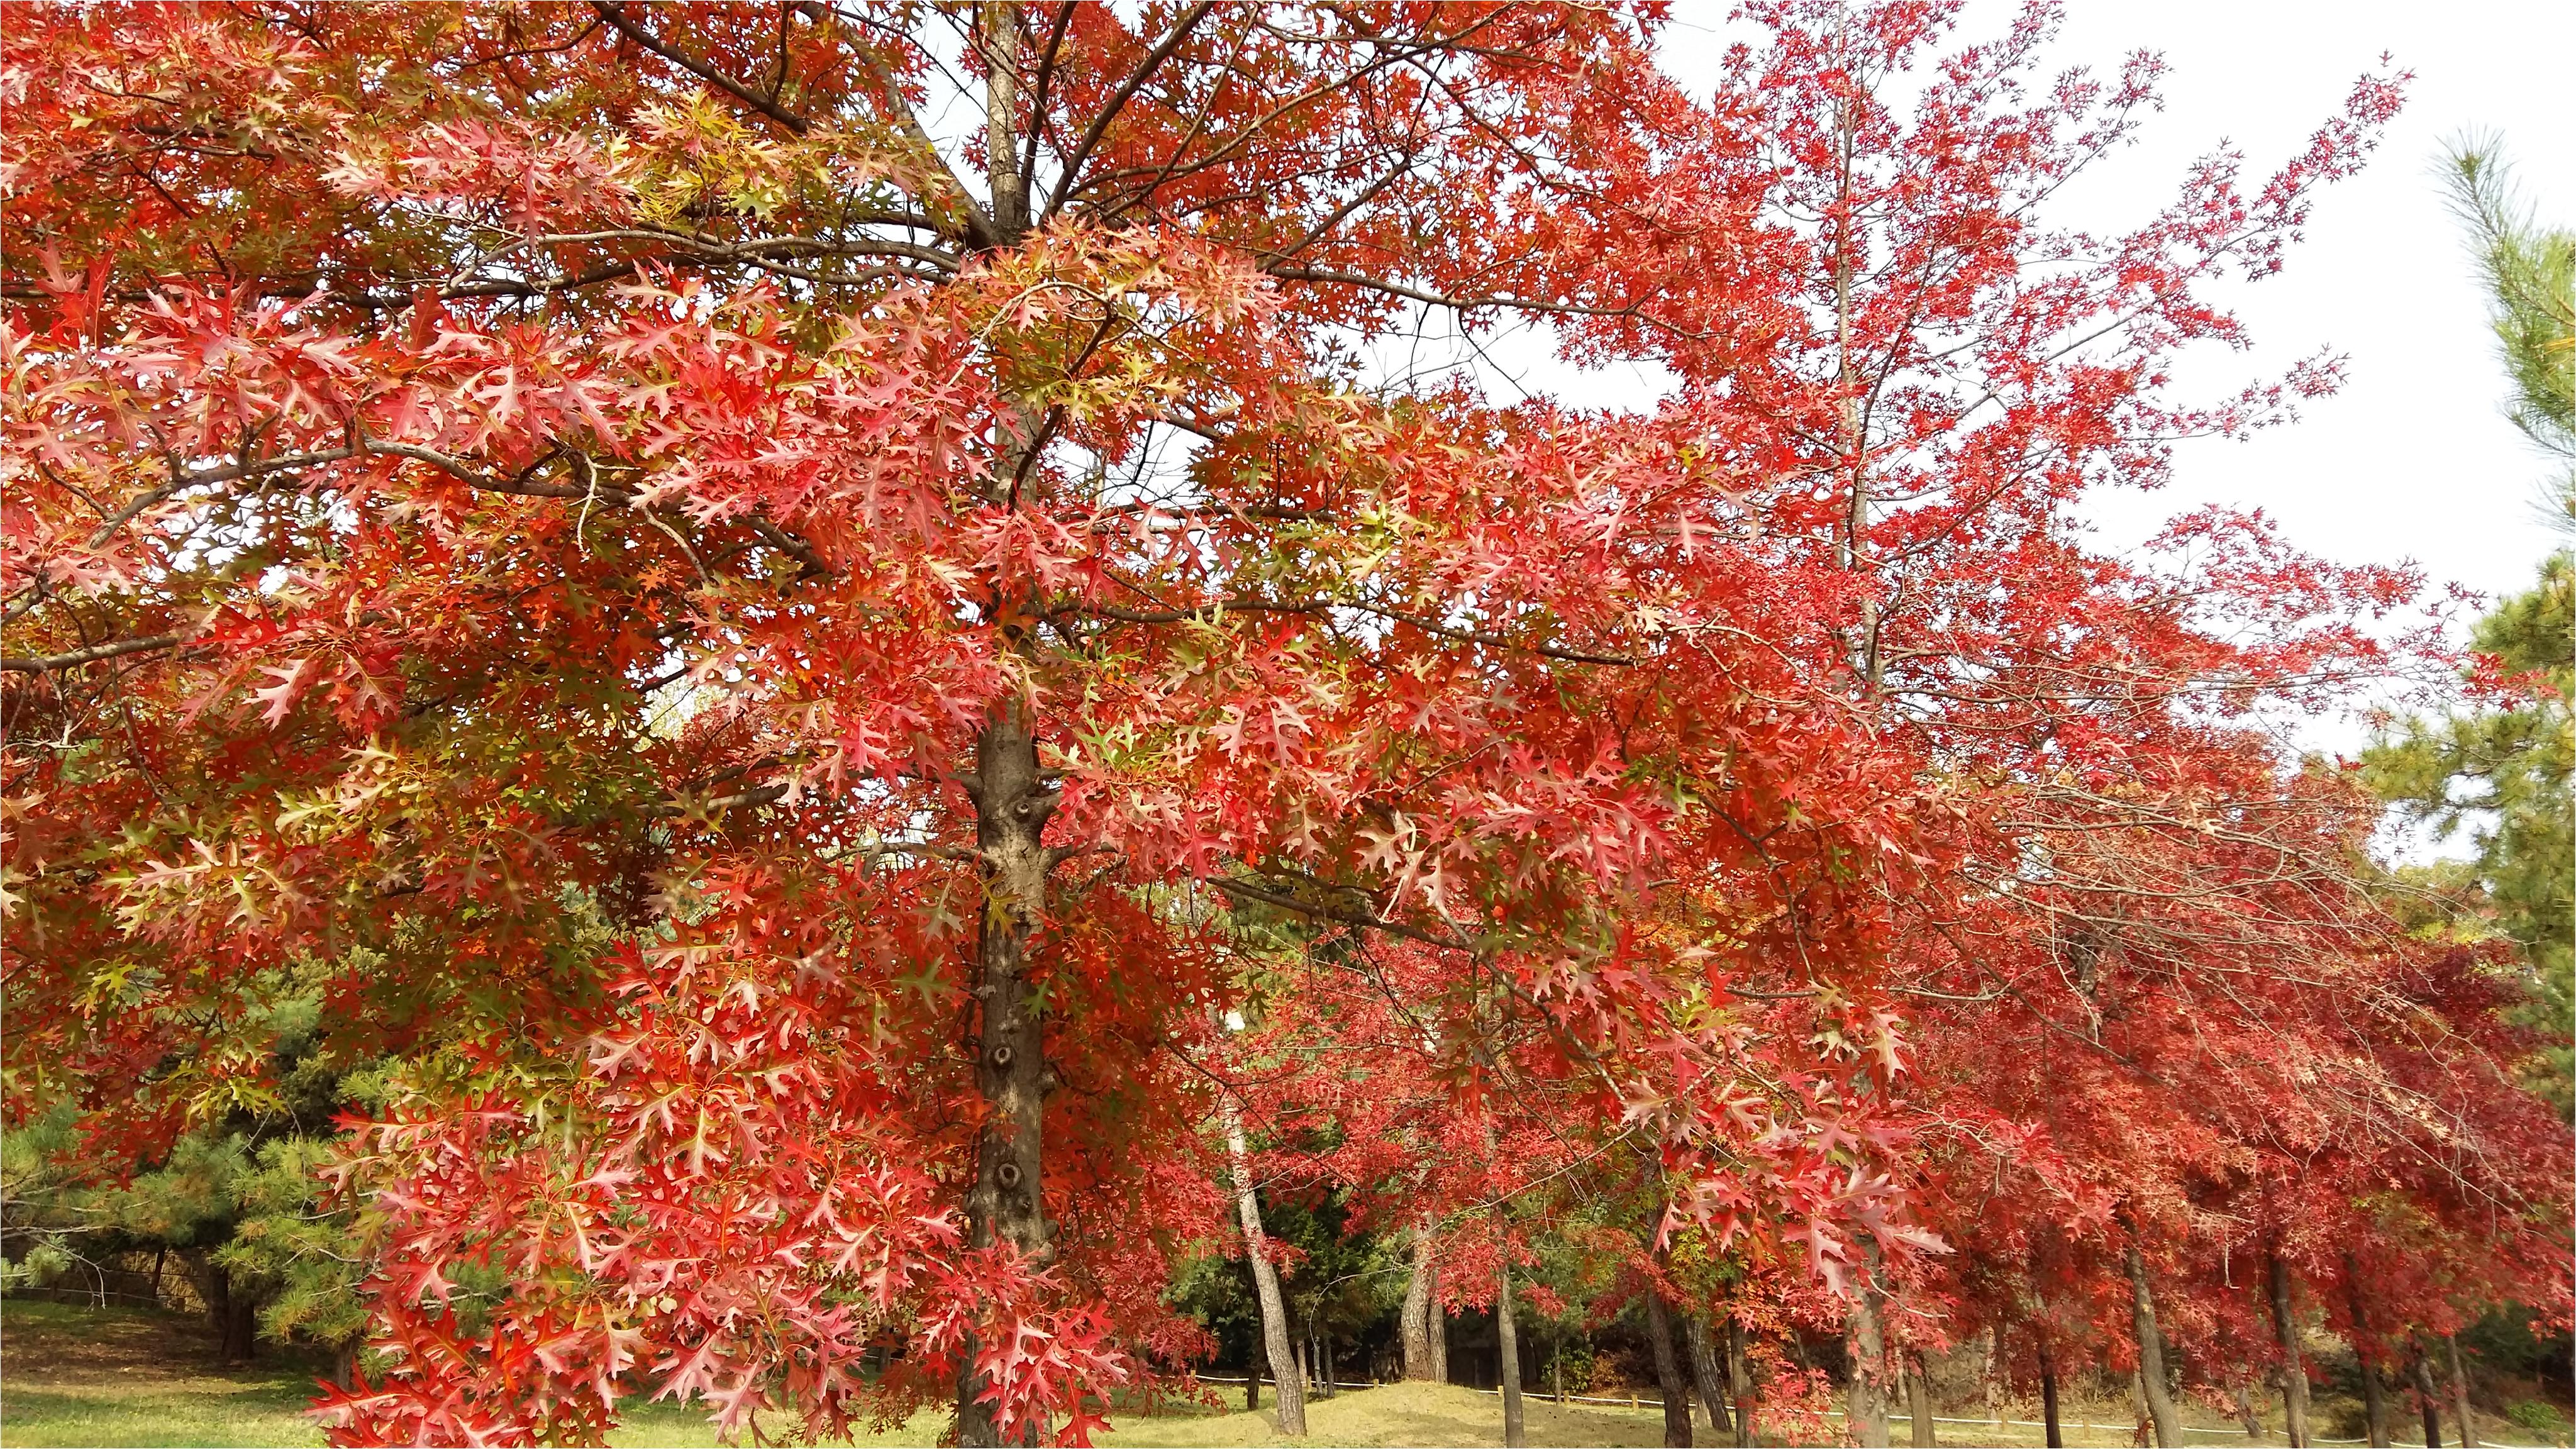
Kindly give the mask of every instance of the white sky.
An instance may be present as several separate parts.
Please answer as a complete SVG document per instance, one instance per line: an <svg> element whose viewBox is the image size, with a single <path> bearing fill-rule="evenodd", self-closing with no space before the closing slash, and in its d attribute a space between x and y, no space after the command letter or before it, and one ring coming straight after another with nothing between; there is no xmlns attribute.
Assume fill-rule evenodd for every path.
<svg viewBox="0 0 2576 1449"><path fill-rule="evenodd" d="M2224 145L2243 150L2249 191L2300 148L2384 52L2415 75L2407 103L2364 173L2325 190L2282 274L2220 293L2248 322L2254 350L2189 355L2177 378L2194 395L2220 395L2323 348L2346 355L2348 381L2339 395L2305 406L2301 422L2242 441L2185 444L2167 491L2099 496L2091 507L2106 543L2128 544L2187 507L2214 501L2263 507L2296 545L2338 562L2418 563L2436 588L2455 582L2491 595L2527 587L2555 538L2537 508L2546 465L2500 414L2505 388L2461 231L2446 210L2433 169L2444 140L2469 129L2501 132L2523 193L2546 221L2576 222L2575 3L2526 0L2436 4L2395 0L2070 0L2047 69L2079 64L2110 73L2134 49L2159 51L2168 59L2163 113L2150 119L2138 144L2106 161L2066 197L2060 220L2103 234L2149 217L2173 193L2190 159ZM1714 75L1731 5L1718 0L1675 0L1666 65L1683 80ZM1970 0L1957 34L1977 40L2001 33L2017 7L2009 0Z"/></svg>

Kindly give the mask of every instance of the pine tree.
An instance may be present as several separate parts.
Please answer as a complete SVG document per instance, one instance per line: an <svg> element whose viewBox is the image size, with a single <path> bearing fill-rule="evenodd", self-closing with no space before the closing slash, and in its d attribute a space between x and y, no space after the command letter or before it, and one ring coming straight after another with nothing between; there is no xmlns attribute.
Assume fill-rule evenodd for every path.
<svg viewBox="0 0 2576 1449"><path fill-rule="evenodd" d="M2564 1114L2576 1110L2576 1062L2566 1043L2576 995L2570 936L2576 917L2569 867L2576 858L2576 800L2569 783L2576 766L2576 559L2564 548L2543 562L2536 587L2503 600L2475 629L2472 682L2484 706L2434 719L2410 719L2365 754L2371 783L2404 817L2448 837L2466 826L2476 851L2470 862L2418 873L2466 898L2487 928L2518 942L2535 975L2534 1024L2550 1043L2539 1085ZM2576 230L2538 225L2514 197L2496 143L2482 139L2455 147L2448 161L2452 205L2469 229L2510 387L2507 415L2563 469L2548 485L2561 526L2576 527Z"/></svg>

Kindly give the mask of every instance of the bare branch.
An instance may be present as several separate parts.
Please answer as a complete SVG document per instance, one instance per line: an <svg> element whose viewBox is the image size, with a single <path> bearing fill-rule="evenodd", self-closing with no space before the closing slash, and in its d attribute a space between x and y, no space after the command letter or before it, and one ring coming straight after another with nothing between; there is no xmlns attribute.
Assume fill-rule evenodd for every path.
<svg viewBox="0 0 2576 1449"><path fill-rule="evenodd" d="M608 24L649 51L696 76L801 137L811 129L812 122L711 67L660 41L628 16L621 0L593 0L593 7Z"/></svg>
<svg viewBox="0 0 2576 1449"><path fill-rule="evenodd" d="M38 657L0 656L0 671L36 674L73 668L89 663L133 654L178 647L194 636L189 633L176 631L103 643L55 655Z"/></svg>

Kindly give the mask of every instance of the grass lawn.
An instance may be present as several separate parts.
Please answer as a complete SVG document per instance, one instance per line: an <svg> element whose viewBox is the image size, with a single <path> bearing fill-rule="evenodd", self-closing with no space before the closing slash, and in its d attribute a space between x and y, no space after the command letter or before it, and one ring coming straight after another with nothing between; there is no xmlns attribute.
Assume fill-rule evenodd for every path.
<svg viewBox="0 0 2576 1449"><path fill-rule="evenodd" d="M314 1364L281 1361L228 1370L216 1364L204 1326L191 1316L111 1309L0 1299L0 1446L224 1446L321 1445L323 1435L302 1413L314 1389ZM1103 1449L1282 1444L1468 1446L1500 1444L1500 1404L1496 1396L1456 1386L1410 1383L1353 1391L1309 1403L1309 1437L1290 1441L1277 1432L1275 1410L1221 1412L1170 1402L1153 1415L1119 1415ZM1532 1446L1659 1446L1661 1410L1607 1405L1560 1405L1533 1394L1526 1403L1527 1435ZM636 1406L610 1441L618 1446L712 1446L721 1442L701 1413L665 1404ZM1937 1435L1945 1445L2040 1445L2037 1427L1990 1429L1982 1422L1944 1422ZM934 1446L948 1426L946 1413L934 1410L882 1434L860 1433L860 1445ZM2128 1427L2088 1429L2069 1424L2066 1444L2103 1449L2132 1443ZM2241 1430L2195 1412L2190 1443L2246 1443ZM2486 1442L2528 1438L2496 1423ZM2095 1407L2093 1424L2114 1424L2122 1414ZM1909 1442L1901 1414L1893 1426L1896 1443Z"/></svg>
<svg viewBox="0 0 2576 1449"><path fill-rule="evenodd" d="M230 1370L218 1365L204 1325L189 1315L0 1299L0 1446L320 1446L323 1433L303 1413L315 1389L315 1364L271 1361ZM714 1446L720 1442L702 1414L667 1404L637 1407L611 1442L623 1446ZM929 1444L939 1428L925 1417L920 1426L882 1437L861 1436L858 1443Z"/></svg>

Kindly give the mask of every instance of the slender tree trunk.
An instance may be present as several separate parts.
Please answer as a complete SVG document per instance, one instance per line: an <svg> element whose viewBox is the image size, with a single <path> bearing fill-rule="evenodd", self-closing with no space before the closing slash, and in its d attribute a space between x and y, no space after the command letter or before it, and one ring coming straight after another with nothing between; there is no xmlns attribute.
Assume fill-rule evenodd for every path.
<svg viewBox="0 0 2576 1449"><path fill-rule="evenodd" d="M2133 1299L2133 1323L2138 1349L2140 1385L2159 1449L2177 1449L2181 1442L2178 1415L2165 1379L2165 1357L2146 1270L2138 1247L2133 1240L2125 1252Z"/></svg>
<svg viewBox="0 0 2576 1449"><path fill-rule="evenodd" d="M2292 1449L2308 1449L2308 1383L2300 1349L2298 1324L2293 1303L2291 1269L2276 1250L2268 1256L2271 1306L2281 1357L2282 1388L2287 1438Z"/></svg>
<svg viewBox="0 0 2576 1449"><path fill-rule="evenodd" d="M2393 1444L2393 1432L2390 1424L2385 1384L2376 1365L2363 1356L2360 1362L2360 1372L2364 1394L2367 1440L2376 1449L2386 1449Z"/></svg>
<svg viewBox="0 0 2576 1449"><path fill-rule="evenodd" d="M2411 1365L2411 1372L2427 1449L2441 1449L2439 1409L2439 1395L2429 1356L2419 1344Z"/></svg>
<svg viewBox="0 0 2576 1449"><path fill-rule="evenodd" d="M1039 841L1060 797L1038 772L1034 725L1023 702L1013 698L998 706L977 741L975 774L965 785L976 811L979 860L984 896L972 993L978 1017L976 1080L987 1110L976 1148L976 1179L965 1204L970 1242L979 1249L1004 1243L1040 1265L1053 1261L1055 1248L1042 1203L1042 1117L1047 1078L1040 1015L1026 981L1028 941L1044 911L1048 855ZM1018 172L1019 30L1010 7L987 2L975 13L976 38L986 79L987 162L994 223L1002 245L1016 244L1028 229L1025 179ZM988 1446L1001 1442L993 1405L981 1401L990 1386L976 1364L981 1347L972 1333L966 1338L957 1387L959 1445ZM1035 436L1026 428L999 460L1015 476ZM1034 1444L1048 1426L1032 1422L1023 1435Z"/></svg>
<svg viewBox="0 0 2576 1449"><path fill-rule="evenodd" d="M1879 1251L1873 1239L1863 1238L1864 1258L1861 1286L1847 1318L1847 1337L1851 1367L1847 1396L1847 1425L1856 1444L1882 1449L1889 1444L1889 1408L1884 1372L1886 1355L1880 1308L1883 1296L1878 1288Z"/></svg>
<svg viewBox="0 0 2576 1449"><path fill-rule="evenodd" d="M1684 1316L1685 1333L1695 1394L1700 1401L1713 1433L1721 1437L1716 1442L1721 1442L1731 1428L1716 1351L1702 1314L1691 1313Z"/></svg>
<svg viewBox="0 0 2576 1449"><path fill-rule="evenodd" d="M1910 1423L1910 1441L1914 1449L1931 1449L1937 1442L1928 1376L1920 1354L1910 1355L1910 1363L1904 1377Z"/></svg>
<svg viewBox="0 0 2576 1449"><path fill-rule="evenodd" d="M1321 1397L1331 1399L1337 1396L1334 1347L1329 1328L1319 1326L1315 1334L1317 1381Z"/></svg>
<svg viewBox="0 0 2576 1449"><path fill-rule="evenodd" d="M2368 1344L2369 1332L2366 1307L2362 1294L2357 1260L2348 1253L2345 1258L2347 1293L2354 1331L2353 1346L2360 1372L2364 1395L2368 1442L2376 1449L2387 1449L2392 1443L2384 1385Z"/></svg>
<svg viewBox="0 0 2576 1449"><path fill-rule="evenodd" d="M2480 1443L2475 1427L2470 1400L2469 1387L2455 1335L2445 1335L2453 1411L2458 1424L2460 1443L2468 1449L2475 1449Z"/></svg>
<svg viewBox="0 0 2576 1449"><path fill-rule="evenodd" d="M1424 1268L1427 1297L1425 1315L1425 1325L1428 1342L1428 1354L1433 1380L1445 1384L1450 1382L1448 1355L1448 1317L1442 1300L1436 1264Z"/></svg>
<svg viewBox="0 0 2576 1449"><path fill-rule="evenodd" d="M1755 1393L1743 1324L1730 1317L1726 1325L1727 1371L1735 1414L1735 1442L1739 1449L1750 1449L1755 1443Z"/></svg>
<svg viewBox="0 0 2576 1449"><path fill-rule="evenodd" d="M1517 1332L1512 1303L1510 1263L1507 1255L1499 1271L1496 1312L1504 1441L1508 1449L1520 1449L1527 1443Z"/></svg>
<svg viewBox="0 0 2576 1449"><path fill-rule="evenodd" d="M1294 1437L1306 1434L1304 1379L1291 1338L1278 1277L1266 1253L1266 1241L1250 1171L1239 1107L1229 1093L1220 1100L1242 1233L1255 1281L1262 1322L1262 1338L1276 1392L1281 1434Z"/></svg>
<svg viewBox="0 0 2576 1449"><path fill-rule="evenodd" d="M1040 776L1033 733L1020 700L1000 704L978 739L976 770L967 790L976 807L980 868L988 907L982 911L973 995L978 1009L976 1080L988 1112L976 1146L977 1176L966 1203L970 1242L976 1249L1005 1244L1040 1265L1053 1257L1041 1200L1042 1120L1045 1078L1041 1022L1026 979L1028 940L1043 911L1048 860L1040 836L1060 797ZM982 1400L989 1384L975 1365L979 1346L970 1334L960 1370L957 1405L960 1445L989 1446L1001 1443L993 1405Z"/></svg>
<svg viewBox="0 0 2576 1449"><path fill-rule="evenodd" d="M1431 1232L1427 1223L1414 1236L1413 1265L1400 1315L1404 1378L1408 1380L1437 1380L1431 1345L1430 1319L1431 1307Z"/></svg>
<svg viewBox="0 0 2576 1449"><path fill-rule="evenodd" d="M1246 1410L1258 1411L1262 1361L1265 1351L1257 1333L1247 1355Z"/></svg>
<svg viewBox="0 0 2576 1449"><path fill-rule="evenodd" d="M2044 1339L2037 1346L2044 1426L2044 1442L2048 1449L2063 1449L2063 1438L2060 1420L2059 1395L2052 1355Z"/></svg>
<svg viewBox="0 0 2576 1449"><path fill-rule="evenodd" d="M1689 1405L1691 1396L1678 1361L1670 1328L1669 1313L1660 1293L1650 1285L1646 1288L1645 1303L1649 1343L1662 1401L1666 1449L1689 1449L1693 1442Z"/></svg>
<svg viewBox="0 0 2576 1449"><path fill-rule="evenodd" d="M2007 1369L2005 1353L2005 1328L1999 1320L1990 1330L1987 1371L1984 1376L1983 1393L1990 1439L2000 1440L2002 1426L2001 1397Z"/></svg>
<svg viewBox="0 0 2576 1449"><path fill-rule="evenodd" d="M2234 1403L2238 1418L2249 1439L2258 1442L2264 1438L2265 1430L2251 1390L2240 1384L2234 1391Z"/></svg>

